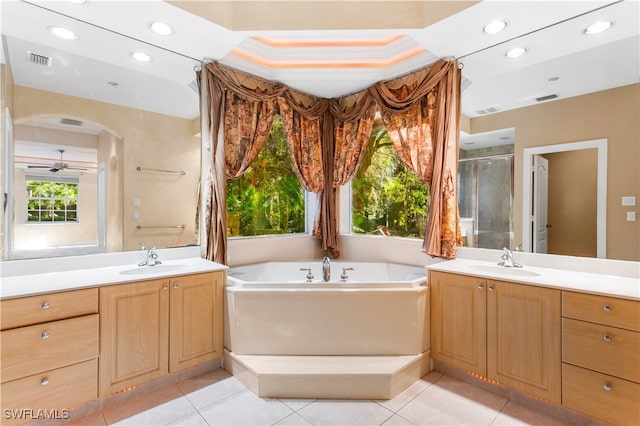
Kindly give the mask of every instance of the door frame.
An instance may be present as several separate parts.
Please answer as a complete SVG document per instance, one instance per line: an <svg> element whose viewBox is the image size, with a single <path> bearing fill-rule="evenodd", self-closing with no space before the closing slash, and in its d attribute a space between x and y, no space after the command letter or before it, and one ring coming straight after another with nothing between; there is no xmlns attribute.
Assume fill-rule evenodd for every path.
<svg viewBox="0 0 640 426"><path fill-rule="evenodd" d="M523 150L523 181L522 192L523 196L522 217L522 247L526 250L531 247L532 237L531 225L532 189L532 179L531 175L532 159L534 155L590 149L597 150L597 220L596 226L597 246L597 258L606 258L606 224L607 202L607 148L608 138L599 139L527 148Z"/></svg>

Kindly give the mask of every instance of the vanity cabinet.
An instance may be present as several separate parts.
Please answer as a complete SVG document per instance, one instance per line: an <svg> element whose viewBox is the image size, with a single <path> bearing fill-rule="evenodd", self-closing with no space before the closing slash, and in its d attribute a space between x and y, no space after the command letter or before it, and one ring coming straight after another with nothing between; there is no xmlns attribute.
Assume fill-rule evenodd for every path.
<svg viewBox="0 0 640 426"><path fill-rule="evenodd" d="M615 424L640 424L640 302L610 297L563 291L562 298L562 381L563 385L562 402L564 406L598 419Z"/></svg>
<svg viewBox="0 0 640 426"><path fill-rule="evenodd" d="M31 410L35 413L42 409L55 410L66 409L97 398L99 341L98 288L18 298L0 301L1 323L0 337L2 344L0 348L0 392L3 410ZM29 421L29 418L4 420Z"/></svg>
<svg viewBox="0 0 640 426"><path fill-rule="evenodd" d="M132 283L102 287L100 293L101 330L100 371L100 395L103 396L222 356L223 291L225 276L223 271L170 278L149 280Z"/></svg>
<svg viewBox="0 0 640 426"><path fill-rule="evenodd" d="M561 294L559 290L434 271L430 271L432 355L434 359L496 381L515 389L558 403L561 399L561 313Z"/></svg>

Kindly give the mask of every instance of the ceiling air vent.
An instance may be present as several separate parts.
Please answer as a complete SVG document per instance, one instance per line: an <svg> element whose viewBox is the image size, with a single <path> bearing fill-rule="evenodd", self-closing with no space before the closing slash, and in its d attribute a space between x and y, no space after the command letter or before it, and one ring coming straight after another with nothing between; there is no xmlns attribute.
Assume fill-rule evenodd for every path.
<svg viewBox="0 0 640 426"><path fill-rule="evenodd" d="M29 63L50 67L52 66L52 57L34 52L30 51L26 51L26 58Z"/></svg>
<svg viewBox="0 0 640 426"><path fill-rule="evenodd" d="M559 95L557 94L552 94L550 95L543 96L541 97L537 97L536 100L537 102L541 102L549 100L558 98Z"/></svg>
<svg viewBox="0 0 640 426"><path fill-rule="evenodd" d="M68 118L62 118L60 121L61 124L69 125L74 126L82 126L83 122L82 121Z"/></svg>
<svg viewBox="0 0 640 426"><path fill-rule="evenodd" d="M484 109L475 111L477 112L477 113L482 115L494 113L500 111L500 110L498 107L494 106Z"/></svg>

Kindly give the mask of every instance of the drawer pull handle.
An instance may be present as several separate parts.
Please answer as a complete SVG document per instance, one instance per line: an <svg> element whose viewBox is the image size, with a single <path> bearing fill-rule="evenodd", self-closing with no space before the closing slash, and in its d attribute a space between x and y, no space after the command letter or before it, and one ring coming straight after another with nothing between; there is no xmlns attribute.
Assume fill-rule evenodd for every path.
<svg viewBox="0 0 640 426"><path fill-rule="evenodd" d="M606 303L603 307L604 310L608 312L612 311L612 309L611 305L607 304Z"/></svg>
<svg viewBox="0 0 640 426"><path fill-rule="evenodd" d="M174 283L173 286L173 288L178 288L179 286L179 284L178 283Z"/></svg>
<svg viewBox="0 0 640 426"><path fill-rule="evenodd" d="M50 336L49 332L45 331L43 333L42 331L41 338L44 339L48 339Z"/></svg>
<svg viewBox="0 0 640 426"><path fill-rule="evenodd" d="M168 284L164 284L162 288L164 289L162 290L166 290L170 287L169 286Z"/></svg>
<svg viewBox="0 0 640 426"><path fill-rule="evenodd" d="M611 391L612 389L612 385L609 383L605 383L603 387L605 391Z"/></svg>
<svg viewBox="0 0 640 426"><path fill-rule="evenodd" d="M483 284L479 283L478 282L477 287L478 289L482 289L484 288Z"/></svg>
<svg viewBox="0 0 640 426"><path fill-rule="evenodd" d="M493 287L495 286L489 286L488 289L490 292L493 292L495 288Z"/></svg>
<svg viewBox="0 0 640 426"><path fill-rule="evenodd" d="M41 385L44 386L48 385L49 383L49 382L47 378L43 378L41 381Z"/></svg>
<svg viewBox="0 0 640 426"><path fill-rule="evenodd" d="M47 309L51 306L50 305L49 303L45 301L45 303L44 301L41 305L42 309Z"/></svg>
<svg viewBox="0 0 640 426"><path fill-rule="evenodd" d="M608 334L605 334L603 337L604 341L609 342L613 341L612 340L612 336Z"/></svg>

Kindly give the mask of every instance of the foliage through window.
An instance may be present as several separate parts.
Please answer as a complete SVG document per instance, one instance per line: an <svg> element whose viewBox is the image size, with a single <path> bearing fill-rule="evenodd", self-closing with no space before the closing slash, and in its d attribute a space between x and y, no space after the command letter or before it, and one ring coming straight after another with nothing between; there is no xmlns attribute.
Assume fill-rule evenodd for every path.
<svg viewBox="0 0 640 426"><path fill-rule="evenodd" d="M293 170L281 119L277 117L264 147L255 161L242 177L227 181L227 236L250 236L272 234L305 233L305 202L304 191Z"/></svg>
<svg viewBox="0 0 640 426"><path fill-rule="evenodd" d="M27 177L26 181L27 199L27 223L54 222L78 222L78 179L71 177Z"/></svg>
<svg viewBox="0 0 640 426"><path fill-rule="evenodd" d="M352 182L352 233L377 234L420 238L424 237L426 218L429 196L429 190L404 163L397 154L385 128L373 130L357 173Z"/></svg>

